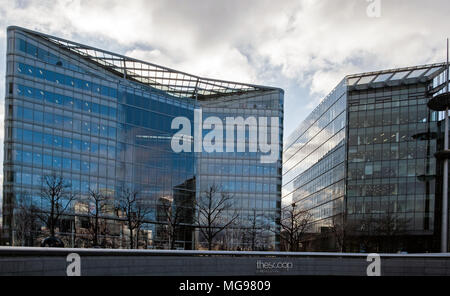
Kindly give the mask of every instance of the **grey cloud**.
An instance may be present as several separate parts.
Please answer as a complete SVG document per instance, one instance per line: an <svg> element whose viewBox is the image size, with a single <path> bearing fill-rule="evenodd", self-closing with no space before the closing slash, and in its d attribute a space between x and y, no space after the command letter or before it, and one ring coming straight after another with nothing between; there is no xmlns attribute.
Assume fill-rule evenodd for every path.
<svg viewBox="0 0 450 296"><path fill-rule="evenodd" d="M296 85L292 92L286 88L286 123L290 117L297 119L306 116L307 112L347 74L366 71L440 61L444 60L444 40L450 33L450 2L446 0L425 1L419 0L381 0L381 18L369 18L365 12L369 3L365 0L285 0L281 1L259 0L241 1L237 0L221 1L198 0L194 1L142 0L131 1L111 0L84 1L80 0L42 1L18 1L13 6L5 0L0 0L0 29L4 32L6 26L12 24L20 25L111 50L131 55L195 74L223 79L286 86ZM289 125L287 133L294 128Z"/></svg>

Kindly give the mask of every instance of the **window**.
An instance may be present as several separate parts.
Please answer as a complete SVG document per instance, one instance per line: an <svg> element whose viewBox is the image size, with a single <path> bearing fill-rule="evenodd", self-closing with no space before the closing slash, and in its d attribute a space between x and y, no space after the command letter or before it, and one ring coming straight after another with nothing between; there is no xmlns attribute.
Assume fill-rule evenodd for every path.
<svg viewBox="0 0 450 296"><path fill-rule="evenodd" d="M53 136L48 134L44 134L44 145L52 147L50 146L53 146Z"/></svg>
<svg viewBox="0 0 450 296"><path fill-rule="evenodd" d="M80 160L72 160L72 169L76 171L80 171L80 167L81 163Z"/></svg>
<svg viewBox="0 0 450 296"><path fill-rule="evenodd" d="M67 158L63 158L63 169L70 170L71 170L71 159Z"/></svg>
<svg viewBox="0 0 450 296"><path fill-rule="evenodd" d="M76 139L73 139L72 142L72 147L73 151L77 152L81 152L81 141Z"/></svg>
<svg viewBox="0 0 450 296"><path fill-rule="evenodd" d="M33 132L29 130L23 130L23 142L28 143L33 143Z"/></svg>
<svg viewBox="0 0 450 296"><path fill-rule="evenodd" d="M27 108L23 108L23 119L29 121L33 121L33 113L32 109Z"/></svg>
<svg viewBox="0 0 450 296"><path fill-rule="evenodd" d="M33 113L33 118L35 123L43 123L44 119L44 115L42 111L40 111L34 110Z"/></svg>

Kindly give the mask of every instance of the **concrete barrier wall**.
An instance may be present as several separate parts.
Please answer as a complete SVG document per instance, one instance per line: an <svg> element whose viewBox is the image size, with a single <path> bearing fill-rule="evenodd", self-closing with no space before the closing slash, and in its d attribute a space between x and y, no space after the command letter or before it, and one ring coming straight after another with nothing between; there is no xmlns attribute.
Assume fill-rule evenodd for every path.
<svg viewBox="0 0 450 296"><path fill-rule="evenodd" d="M67 267L72 262L67 262L67 256L73 252L80 256L80 268L82 276L112 275L127 276L134 275L205 276L244 276L267 275L313 275L366 276L368 266L372 263L367 261L367 254L329 253L295 253L273 252L228 252L139 250L67 249L32 248L0 247L0 275L46 275L63 276L67 275ZM380 265L381 275L395 276L450 275L450 254L380 254Z"/></svg>

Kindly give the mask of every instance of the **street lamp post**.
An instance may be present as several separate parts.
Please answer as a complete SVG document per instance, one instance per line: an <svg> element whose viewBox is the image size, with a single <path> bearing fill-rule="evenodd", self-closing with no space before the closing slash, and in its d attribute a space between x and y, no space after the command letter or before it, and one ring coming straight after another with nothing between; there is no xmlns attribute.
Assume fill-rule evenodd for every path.
<svg viewBox="0 0 450 296"><path fill-rule="evenodd" d="M448 158L445 158L444 161L443 188L442 211L442 217L441 252L445 254L448 250ZM449 120L448 116L449 106L446 105L445 116L444 150L449 150ZM449 41L447 37L447 51L446 74L446 93L449 94Z"/></svg>
<svg viewBox="0 0 450 296"><path fill-rule="evenodd" d="M430 99L427 104L429 108L435 111L445 111L444 116L444 149L435 153L435 157L443 163L443 177L442 194L441 239L441 252L445 254L448 250L448 161L450 157L449 142L449 111L450 103L449 80L449 41L447 38L447 50L446 75L446 85L445 92L435 96Z"/></svg>

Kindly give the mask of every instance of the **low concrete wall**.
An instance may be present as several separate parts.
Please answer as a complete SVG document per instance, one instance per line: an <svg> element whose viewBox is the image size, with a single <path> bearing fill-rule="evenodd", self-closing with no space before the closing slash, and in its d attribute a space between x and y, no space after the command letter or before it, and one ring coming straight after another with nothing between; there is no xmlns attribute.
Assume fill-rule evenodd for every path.
<svg viewBox="0 0 450 296"><path fill-rule="evenodd" d="M82 276L101 275L120 275L127 276L132 275L209 276L244 276L267 275L314 275L367 276L367 267L372 263L367 261L367 254L329 253L296 253L274 252L224 252L148 250L113 250L91 249L65 249L0 247L0 275L53 275L65 276L68 267L67 256L72 253L78 254L80 258ZM381 275L392 276L450 275L450 254L380 254L380 263Z"/></svg>

